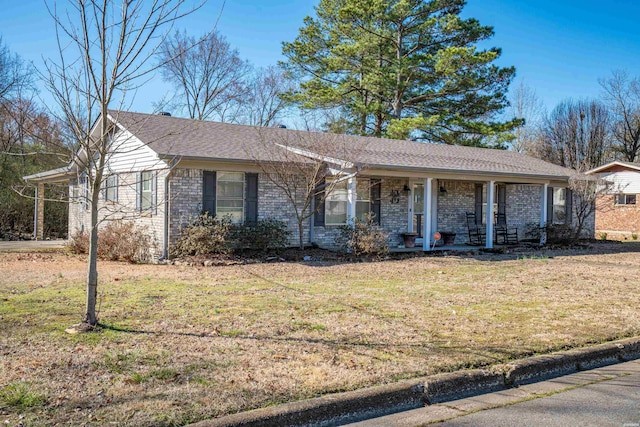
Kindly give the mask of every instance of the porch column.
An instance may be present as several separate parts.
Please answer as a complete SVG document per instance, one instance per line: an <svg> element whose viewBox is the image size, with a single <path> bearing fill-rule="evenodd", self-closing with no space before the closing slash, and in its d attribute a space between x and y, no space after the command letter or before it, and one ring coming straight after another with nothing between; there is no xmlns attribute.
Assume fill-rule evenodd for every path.
<svg viewBox="0 0 640 427"><path fill-rule="evenodd" d="M540 240L539 244L542 246L546 245L547 239L546 225L547 221L547 213L549 200L548 199L548 193L549 183L544 183L542 191L542 196L540 226Z"/></svg>
<svg viewBox="0 0 640 427"><path fill-rule="evenodd" d="M348 179L347 184L347 220L349 224L353 224L356 217L356 203L357 197L356 184L356 178L355 176Z"/></svg>
<svg viewBox="0 0 640 427"><path fill-rule="evenodd" d="M37 240L43 240L44 236L44 183L39 182L36 187L35 197L34 204L34 238Z"/></svg>
<svg viewBox="0 0 640 427"><path fill-rule="evenodd" d="M544 227L546 224L546 219L548 207L548 197L547 199L548 192L548 188L549 184L545 183L543 187L542 196L541 216L540 221L540 227Z"/></svg>
<svg viewBox="0 0 640 427"><path fill-rule="evenodd" d="M486 248L493 248L493 236L494 226L493 222L494 212L493 206L495 197L494 191L495 181L489 181L487 187L487 198L486 221Z"/></svg>
<svg viewBox="0 0 640 427"><path fill-rule="evenodd" d="M423 228L423 250L427 251L431 251L432 217L432 178L428 178L424 180L423 189L423 211L424 215Z"/></svg>

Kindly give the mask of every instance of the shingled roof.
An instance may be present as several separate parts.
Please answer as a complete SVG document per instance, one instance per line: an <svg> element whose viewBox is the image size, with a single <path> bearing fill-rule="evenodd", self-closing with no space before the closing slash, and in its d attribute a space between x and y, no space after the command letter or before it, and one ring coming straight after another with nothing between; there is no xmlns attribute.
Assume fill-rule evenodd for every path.
<svg viewBox="0 0 640 427"><path fill-rule="evenodd" d="M571 176L573 171L520 153L503 150L448 145L368 137L319 133L278 128L262 128L253 126L186 119L162 115L155 115L118 111L109 111L110 117L163 157L176 157L209 160L244 161L271 158L264 151L265 141L292 146L312 152L314 148L313 144L319 141L336 147L331 157L346 159L339 155L345 146L353 147L352 153L357 153L356 163L372 168L403 170L418 170L426 172L455 172L477 174L511 175L566 180Z"/></svg>

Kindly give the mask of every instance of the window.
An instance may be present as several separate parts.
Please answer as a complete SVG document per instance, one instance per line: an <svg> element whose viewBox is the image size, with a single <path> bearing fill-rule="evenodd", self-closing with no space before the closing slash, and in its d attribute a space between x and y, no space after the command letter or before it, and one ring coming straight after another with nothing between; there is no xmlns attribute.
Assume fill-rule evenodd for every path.
<svg viewBox="0 0 640 427"><path fill-rule="evenodd" d="M566 188L553 188L553 211L552 224L565 224L567 219L566 200Z"/></svg>
<svg viewBox="0 0 640 427"><path fill-rule="evenodd" d="M360 220L365 220L366 216L371 210L370 189L370 185L369 180L357 180L356 201L356 217Z"/></svg>
<svg viewBox="0 0 640 427"><path fill-rule="evenodd" d="M82 206L85 210L89 210L89 184L87 175L84 173L80 176L79 183L79 188L81 196L80 197L80 202Z"/></svg>
<svg viewBox="0 0 640 427"><path fill-rule="evenodd" d="M348 199L348 193L347 180L335 184L331 192L327 196L325 200L325 225L343 225L347 223Z"/></svg>
<svg viewBox="0 0 640 427"><path fill-rule="evenodd" d="M636 203L636 194L617 194L615 200L615 204L618 205L635 205Z"/></svg>
<svg viewBox="0 0 640 427"><path fill-rule="evenodd" d="M344 180L336 184L331 192L325 199L325 225L345 225L348 221L348 181ZM369 180L357 180L356 193L356 217L360 220L365 220L365 215L371 212L370 185Z"/></svg>
<svg viewBox="0 0 640 427"><path fill-rule="evenodd" d="M117 195L118 179L118 175L111 175L107 177L105 184L105 190L104 195L105 201L112 202L117 202L118 194Z"/></svg>
<svg viewBox="0 0 640 427"><path fill-rule="evenodd" d="M153 207L153 177L154 179L153 172L149 171L141 172L140 187L140 209L143 211L151 210Z"/></svg>
<svg viewBox="0 0 640 427"><path fill-rule="evenodd" d="M244 214L244 188L245 178L243 172L225 172L221 171L216 173L217 179L216 216L230 216L232 222L238 224L243 222Z"/></svg>

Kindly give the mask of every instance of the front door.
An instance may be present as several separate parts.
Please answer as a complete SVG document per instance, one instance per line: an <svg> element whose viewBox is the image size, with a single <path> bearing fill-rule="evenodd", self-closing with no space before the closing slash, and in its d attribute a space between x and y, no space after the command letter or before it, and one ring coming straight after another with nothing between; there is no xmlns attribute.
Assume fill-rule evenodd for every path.
<svg viewBox="0 0 640 427"><path fill-rule="evenodd" d="M424 182L413 182L410 184L409 213L409 219L408 230L412 232L418 233L418 239L421 239L424 228Z"/></svg>

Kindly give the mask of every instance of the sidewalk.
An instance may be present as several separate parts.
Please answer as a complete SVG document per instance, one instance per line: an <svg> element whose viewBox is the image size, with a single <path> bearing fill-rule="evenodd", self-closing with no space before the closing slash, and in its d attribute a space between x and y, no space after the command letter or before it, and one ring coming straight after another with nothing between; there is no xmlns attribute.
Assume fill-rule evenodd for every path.
<svg viewBox="0 0 640 427"><path fill-rule="evenodd" d="M434 405L351 424L352 427L403 427L433 424L444 427L464 426L485 427L518 426L516 425L555 427L575 425L585 426L640 427L640 361L633 361L568 375L554 379L502 391Z"/></svg>
<svg viewBox="0 0 640 427"><path fill-rule="evenodd" d="M33 240L15 241L4 241L0 240L0 252L17 252L52 249L59 249L64 247L68 241L65 240L41 240L37 241Z"/></svg>

